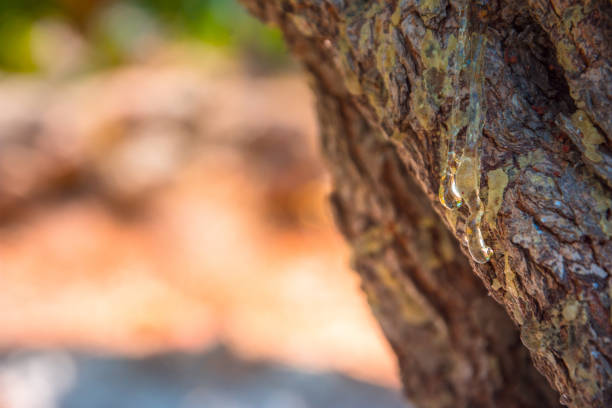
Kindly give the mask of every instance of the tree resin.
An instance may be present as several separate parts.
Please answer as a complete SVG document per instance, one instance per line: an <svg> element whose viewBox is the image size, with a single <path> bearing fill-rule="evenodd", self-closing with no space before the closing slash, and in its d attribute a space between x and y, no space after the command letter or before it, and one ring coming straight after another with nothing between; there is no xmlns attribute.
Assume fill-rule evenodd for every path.
<svg viewBox="0 0 612 408"><path fill-rule="evenodd" d="M485 244L482 233L481 226L484 213L484 207L480 197L480 158L481 142L486 109L484 98L484 79L483 66L486 47L486 37L479 33L467 33L467 23L469 19L469 9L466 1L462 0L459 12L460 24L455 62L452 72L453 78L453 84L456 92L451 111L450 122L448 126L446 168L441 178L439 197L442 204L449 209L454 209L466 203L469 213L465 230L468 249L474 261L480 263L485 263L489 261L493 253L492 249ZM467 127L461 155L457 160L457 138L463 126L460 120L462 114L460 104L460 75L462 66L466 69L466 74L468 83L469 99L467 110ZM469 45L469 60L465 59L466 49Z"/></svg>
<svg viewBox="0 0 612 408"><path fill-rule="evenodd" d="M465 60L467 37L468 15L468 10L467 1L461 0L459 6L458 14L460 24L457 37L457 43L450 73L455 94L452 104L450 119L444 139L447 143L446 156L446 165L441 177L439 192L439 200L446 208L452 210L460 207L463 202L461 195L457 187L455 178L458 165L457 146L457 136L461 128L461 96L459 90L461 85L460 82L461 71L465 65Z"/></svg>

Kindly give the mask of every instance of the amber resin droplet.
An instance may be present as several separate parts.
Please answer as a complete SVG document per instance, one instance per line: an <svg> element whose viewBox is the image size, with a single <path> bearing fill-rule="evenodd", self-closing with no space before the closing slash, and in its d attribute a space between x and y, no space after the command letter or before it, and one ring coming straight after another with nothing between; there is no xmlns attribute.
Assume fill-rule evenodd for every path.
<svg viewBox="0 0 612 408"><path fill-rule="evenodd" d="M467 28L469 16L469 1L461 0L459 7L460 24L454 64L451 72L453 85L456 93L453 102L448 129L445 138L447 145L444 169L441 176L439 194L439 199L444 206L450 209L455 209L465 203L469 213L466 224L466 243L474 262L485 263L489 261L493 253L492 249L485 243L481 227L484 214L484 208L480 195L480 160L481 142L486 109L484 98L484 77L483 68L486 38L483 34L473 33L468 35ZM460 100L460 76L462 68L466 70L469 93L469 102L466 114L468 122L461 156L457 159L457 139L462 127L460 120L461 113ZM466 59L466 50L470 52Z"/></svg>
<svg viewBox="0 0 612 408"><path fill-rule="evenodd" d="M471 37L471 45L469 77L470 89L468 111L468 127L466 133L466 140L462 155L459 161L457 172L458 189L469 210L466 228L466 238L469 251L474 261L480 263L485 263L489 261L493 253L492 249L485 244L481 227L484 214L484 207L480 197L480 155L485 115L483 65L486 46L486 36L474 33Z"/></svg>
<svg viewBox="0 0 612 408"><path fill-rule="evenodd" d="M465 64L465 60L467 37L468 15L468 2L464 0L460 2L458 12L460 24L457 37L457 43L453 58L454 62L450 69L452 80L453 89L455 89L455 94L451 109L449 126L445 131L444 139L447 143L446 150L445 164L441 178L439 192L439 200L446 208L452 210L458 208L462 205L463 201L456 184L456 174L458 163L456 150L457 148L457 137L461 127L460 121L461 111L460 104L461 100L460 91L460 74Z"/></svg>

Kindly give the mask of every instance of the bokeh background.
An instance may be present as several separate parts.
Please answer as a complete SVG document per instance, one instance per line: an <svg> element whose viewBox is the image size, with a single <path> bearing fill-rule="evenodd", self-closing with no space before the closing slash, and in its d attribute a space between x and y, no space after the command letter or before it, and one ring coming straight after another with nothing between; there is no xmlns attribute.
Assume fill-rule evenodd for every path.
<svg viewBox="0 0 612 408"><path fill-rule="evenodd" d="M306 76L287 54L280 32L257 22L232 0L1 0L0 11L0 408L105 407L210 407L215 408L402 407L394 358L360 291L358 276L349 270L349 249L334 228L326 198L331 185L319 152L314 104Z"/></svg>

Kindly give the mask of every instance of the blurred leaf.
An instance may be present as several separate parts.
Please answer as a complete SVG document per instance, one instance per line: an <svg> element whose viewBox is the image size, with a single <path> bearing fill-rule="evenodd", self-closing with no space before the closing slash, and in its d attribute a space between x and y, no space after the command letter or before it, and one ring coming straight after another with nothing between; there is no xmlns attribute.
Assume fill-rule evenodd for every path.
<svg viewBox="0 0 612 408"><path fill-rule="evenodd" d="M33 59L31 46L32 22L25 17L17 14L5 14L0 17L0 37L2 40L0 47L0 66L11 71L33 71L37 68Z"/></svg>
<svg viewBox="0 0 612 408"><path fill-rule="evenodd" d="M153 31L166 36L170 40L193 39L262 61L267 65L283 65L286 61L286 50L279 30L266 27L252 17L234 0L38 0L0 0L0 69L16 71L31 71L37 69L32 57L32 45L30 40L32 25L41 19L53 16L69 21L86 36L85 40L93 46L96 57L93 63L99 66L121 63L147 51L141 40Z"/></svg>

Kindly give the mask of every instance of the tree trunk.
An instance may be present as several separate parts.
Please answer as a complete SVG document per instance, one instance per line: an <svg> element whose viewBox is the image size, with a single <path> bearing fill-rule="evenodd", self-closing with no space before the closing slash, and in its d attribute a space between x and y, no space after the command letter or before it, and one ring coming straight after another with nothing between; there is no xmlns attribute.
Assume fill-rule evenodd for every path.
<svg viewBox="0 0 612 408"><path fill-rule="evenodd" d="M446 210L437 199L441 175L445 169L445 135L455 94L466 95L466 85L452 86L449 58L460 24L456 1L440 0L242 0L254 14L281 27L291 49L311 73L317 96L323 146L336 187L331 199L339 226L353 247L354 265L361 275L369 302L397 355L407 396L422 407L542 407L563 404L575 407L612 407L612 327L611 323L612 221L612 3L607 0L495 0L472 2L485 40L483 98L487 107L479 159L481 163L480 192L486 210L482 227L486 243L495 250L490 262L480 264L470 260L465 243L469 209ZM556 395L531 365L529 353L535 366L561 395Z"/></svg>

